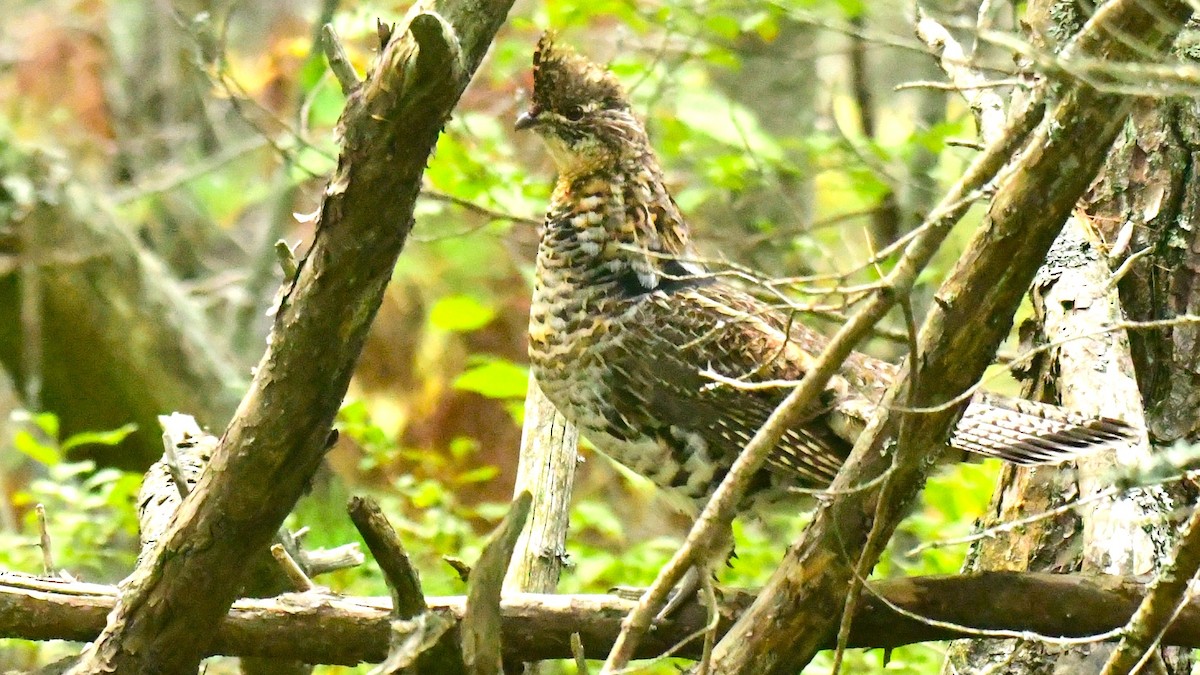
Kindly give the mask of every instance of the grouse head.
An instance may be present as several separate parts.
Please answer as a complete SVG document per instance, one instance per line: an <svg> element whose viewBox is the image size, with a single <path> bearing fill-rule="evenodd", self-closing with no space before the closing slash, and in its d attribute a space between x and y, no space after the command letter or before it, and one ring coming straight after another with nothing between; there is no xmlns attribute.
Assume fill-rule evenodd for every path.
<svg viewBox="0 0 1200 675"><path fill-rule="evenodd" d="M642 124L633 113L624 90L611 73L565 46L555 45L552 34L546 32L540 40L533 58L533 94L531 107L517 118L516 130L531 129L543 137L561 174L576 174L598 169L623 160L638 160L647 152L648 145Z"/></svg>

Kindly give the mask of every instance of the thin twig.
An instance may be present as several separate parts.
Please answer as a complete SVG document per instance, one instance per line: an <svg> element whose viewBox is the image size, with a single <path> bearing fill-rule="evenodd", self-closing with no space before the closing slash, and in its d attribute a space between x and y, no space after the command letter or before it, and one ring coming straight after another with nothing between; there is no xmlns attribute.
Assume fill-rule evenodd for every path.
<svg viewBox="0 0 1200 675"><path fill-rule="evenodd" d="M111 200L117 205L123 205L148 196L169 191L186 184L191 181L215 172L229 164L255 152L270 144L270 139L260 135L256 135L226 146L216 153L189 164L181 166L175 165L161 166L142 174L156 176L150 180L138 181L130 187L117 192Z"/></svg>
<svg viewBox="0 0 1200 675"><path fill-rule="evenodd" d="M957 92L972 91L989 88L1006 87L1018 87L1029 88L1032 84L1026 80L1014 78L1004 78L1006 79L990 80L968 84L954 83L920 80L907 81L893 86L893 91L901 91L913 89L932 89Z"/></svg>
<svg viewBox="0 0 1200 675"><path fill-rule="evenodd" d="M913 556L928 550L966 544L993 537L999 534L1016 529L1072 511L1083 506L1115 496L1121 492L1117 487L1106 490L1027 516L1015 520L1005 521L994 526L979 530L963 537L951 538L928 542L915 546L907 551L906 556Z"/></svg>
<svg viewBox="0 0 1200 675"><path fill-rule="evenodd" d="M436 201L444 202L458 206L468 211L493 220L503 220L539 228L543 222L539 219L529 216L514 214L484 206L463 198L433 189L429 187L423 187L420 193L422 197Z"/></svg>
<svg viewBox="0 0 1200 675"><path fill-rule="evenodd" d="M1129 255L1112 274L1100 292L1100 295L1106 295L1114 289L1119 283L1132 269L1134 264L1139 260L1154 252L1154 247L1148 246Z"/></svg>
<svg viewBox="0 0 1200 675"><path fill-rule="evenodd" d="M1028 362L1038 355L1055 349L1071 342L1119 331L1160 329L1200 323L1200 315L1181 315L1168 319L1141 321L1120 321L1086 332L1062 338L1031 348L1019 353L1006 355L1003 365L1006 370L1013 370ZM715 383L747 391L797 387L804 380L777 379L754 381L746 381L724 375L706 367L698 373ZM991 381L1002 376L1001 371L986 376L957 396L939 404L914 408L893 403L888 409L899 412L923 414L939 412L966 401L978 393Z"/></svg>
<svg viewBox="0 0 1200 675"><path fill-rule="evenodd" d="M579 632L573 632L570 639L571 652L575 662L577 675L589 675L589 670L586 661L585 652Z"/></svg>
<svg viewBox="0 0 1200 675"><path fill-rule="evenodd" d="M41 550L44 576L52 576L55 572L51 541L48 528L46 509L42 503L38 503L35 507L36 516L39 539L39 546Z"/></svg>
<svg viewBox="0 0 1200 675"><path fill-rule="evenodd" d="M331 71L339 83L343 94L348 96L354 93L361 85L361 80L349 60L348 55L334 29L331 23L326 23L321 27L322 45Z"/></svg>
<svg viewBox="0 0 1200 675"><path fill-rule="evenodd" d="M316 586L281 544L271 544L270 551L272 556L297 591L306 592L314 590Z"/></svg>

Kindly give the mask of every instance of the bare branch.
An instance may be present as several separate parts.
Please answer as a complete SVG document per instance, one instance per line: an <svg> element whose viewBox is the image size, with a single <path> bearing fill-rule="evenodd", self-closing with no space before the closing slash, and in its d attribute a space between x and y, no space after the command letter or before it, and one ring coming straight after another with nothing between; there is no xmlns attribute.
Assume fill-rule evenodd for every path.
<svg viewBox="0 0 1200 675"><path fill-rule="evenodd" d="M572 492L578 456L578 431L544 395L531 375L529 381L525 405L525 415L517 477L514 490L517 494L526 491L534 495L530 515L518 541L504 584L505 592L532 592L549 593L555 591L566 556L566 543Z"/></svg>
<svg viewBox="0 0 1200 675"><path fill-rule="evenodd" d="M312 591L316 588L314 583L308 577L295 560L288 553L282 544L273 544L270 548L271 554L297 591L303 592Z"/></svg>
<svg viewBox="0 0 1200 675"><path fill-rule="evenodd" d="M868 582L847 645L853 648L891 648L918 642L991 634L1074 643L1121 628L1135 610L1146 588L1136 578L1000 572L986 572L962 576L902 578ZM273 599L239 599L217 626L206 653L349 665L385 660L393 627L389 597L343 597L317 593L290 593ZM572 657L571 635L578 634L584 653L605 653L620 630L621 618L633 604L630 600L608 595L513 594L501 601L506 660L525 661ZM32 640L64 639L84 642L95 638L116 602L116 587L22 576L0 573L0 634ZM704 628L704 610L692 603L648 636L636 655L645 658L661 652ZM1162 639L1165 644L1200 648L1200 601L1189 600ZM720 633L754 600L754 595L730 589L722 594ZM430 611L458 620L464 615L465 597L429 597ZM677 655L694 659L700 656L700 645L694 640L682 645ZM832 638L821 646L833 648Z"/></svg>
<svg viewBox="0 0 1200 675"><path fill-rule="evenodd" d="M514 501L509 511L487 542L469 578L466 606L461 629L463 660L468 672L474 675L503 675L501 593L504 579L514 548L528 517L532 499L530 492L522 492Z"/></svg>
<svg viewBox="0 0 1200 675"><path fill-rule="evenodd" d="M47 576L53 575L56 571L54 562L51 539L48 530L46 510L42 503L37 503L35 508L39 537L39 541L38 545L41 551L43 566L43 574Z"/></svg>
<svg viewBox="0 0 1200 675"><path fill-rule="evenodd" d="M395 531L374 499L360 497L352 497L347 507L351 519L376 561L393 596L393 604L397 618L408 619L426 610L426 603L417 572L413 567Z"/></svg>
<svg viewBox="0 0 1200 675"><path fill-rule="evenodd" d="M347 54L331 23L326 23L321 27L322 45L331 71L337 79L343 93L348 96L353 94L361 85L359 78L350 62Z"/></svg>
<svg viewBox="0 0 1200 675"><path fill-rule="evenodd" d="M1005 128L1006 106L1002 98L989 84L986 78L972 68L966 52L945 27L928 16L918 6L915 33L938 56L941 67L975 114L981 140L986 144L993 143Z"/></svg>

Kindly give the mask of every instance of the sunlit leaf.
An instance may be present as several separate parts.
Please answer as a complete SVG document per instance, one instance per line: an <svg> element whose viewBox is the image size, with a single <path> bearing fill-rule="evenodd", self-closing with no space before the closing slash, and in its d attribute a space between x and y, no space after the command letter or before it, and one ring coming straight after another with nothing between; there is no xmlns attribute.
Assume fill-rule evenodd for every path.
<svg viewBox="0 0 1200 675"><path fill-rule="evenodd" d="M478 393L486 397L500 399L524 398L528 381L528 373L525 368L507 360L490 358L466 370L455 380L453 385L456 389Z"/></svg>
<svg viewBox="0 0 1200 675"><path fill-rule="evenodd" d="M25 430L17 430L13 437L13 445L18 451L43 465L50 466L58 464L61 460L61 454L55 446L43 443L37 440L34 435Z"/></svg>
<svg viewBox="0 0 1200 675"><path fill-rule="evenodd" d="M438 300L431 309L429 317L433 325L444 330L459 332L467 332L477 330L491 322L494 318L496 313L494 309L483 304L478 300L468 295L451 295Z"/></svg>
<svg viewBox="0 0 1200 675"><path fill-rule="evenodd" d="M475 468L461 473L454 477L455 482L462 484L467 483L478 483L490 480L500 473L498 467L488 465Z"/></svg>
<svg viewBox="0 0 1200 675"><path fill-rule="evenodd" d="M138 428L135 423L129 423L116 429L105 431L87 431L74 434L62 443L62 451L66 452L75 447L92 444L108 446L114 446L120 443Z"/></svg>
<svg viewBox="0 0 1200 675"><path fill-rule="evenodd" d="M443 501L446 494L445 487L435 481L430 480L423 481L408 495L413 505L418 508L428 508Z"/></svg>
<svg viewBox="0 0 1200 675"><path fill-rule="evenodd" d="M461 460L478 451L479 443L477 439L465 436L457 436L450 441L449 450L452 457L456 460Z"/></svg>

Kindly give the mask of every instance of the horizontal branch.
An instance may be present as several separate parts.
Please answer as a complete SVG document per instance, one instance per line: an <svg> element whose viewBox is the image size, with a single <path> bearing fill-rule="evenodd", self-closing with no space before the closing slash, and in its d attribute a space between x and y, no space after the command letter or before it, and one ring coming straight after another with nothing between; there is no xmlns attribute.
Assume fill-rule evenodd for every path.
<svg viewBox="0 0 1200 675"><path fill-rule="evenodd" d="M1083 639L1123 626L1137 607L1146 587L1134 578L987 572L963 576L898 578L870 583L860 603L849 641L851 648L890 648L918 642L977 636L979 631L1003 631L1008 635ZM382 661L388 654L390 599L383 597L346 597L310 593L289 594L273 599L245 599L235 602L209 648L210 654L283 658L311 663L351 664ZM506 657L523 661L571 657L570 637L579 633L587 656L599 657L608 652L633 601L609 595L564 595L516 594L505 598L501 605ZM115 587L0 574L0 636L39 640L87 641L97 637L117 599ZM703 627L705 610L693 604L684 607L675 619L648 634L637 650L640 658L658 654ZM1200 600L1192 599L1165 634L1164 644L1200 649ZM754 600L751 592L727 590L721 603L722 631ZM430 608L459 620L464 613L465 597L428 598ZM694 640L677 654L697 658L700 644Z"/></svg>

